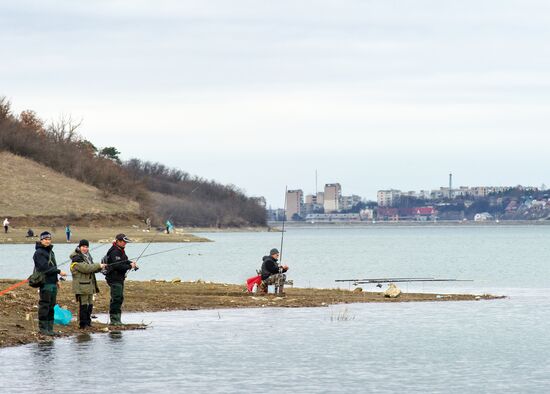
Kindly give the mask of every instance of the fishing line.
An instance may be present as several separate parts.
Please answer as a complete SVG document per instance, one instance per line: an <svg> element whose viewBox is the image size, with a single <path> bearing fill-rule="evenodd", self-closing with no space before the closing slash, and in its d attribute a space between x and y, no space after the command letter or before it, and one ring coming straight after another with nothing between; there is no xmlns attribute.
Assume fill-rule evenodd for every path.
<svg viewBox="0 0 550 394"><path fill-rule="evenodd" d="M24 280L19 282L1 291L0 292L0 296L2 296L11 291L16 289L20 287L28 282L28 278ZM57 269L71 262L72 261L70 258L69 260L62 263L43 272L45 274L53 270L54 268ZM105 246L105 244L101 244L91 249L90 252L98 249L101 247Z"/></svg>

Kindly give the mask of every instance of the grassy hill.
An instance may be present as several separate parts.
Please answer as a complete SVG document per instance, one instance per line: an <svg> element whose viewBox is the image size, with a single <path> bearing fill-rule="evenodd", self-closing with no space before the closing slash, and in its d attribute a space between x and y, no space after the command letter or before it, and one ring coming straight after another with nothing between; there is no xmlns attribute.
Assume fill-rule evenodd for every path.
<svg viewBox="0 0 550 394"><path fill-rule="evenodd" d="M63 175L45 166L28 159L6 152L0 152L0 189L1 193L0 204L0 217L28 219L55 217L72 219L73 223L82 216L89 218L109 217L130 218L137 218L139 211L139 204L135 202L116 195L107 195L98 189Z"/></svg>
<svg viewBox="0 0 550 394"><path fill-rule="evenodd" d="M182 170L167 167L162 164L133 158L123 162L119 157L120 153L116 147L97 148L93 143L77 133L78 124L66 117L46 125L33 111L26 110L18 114L12 112L11 105L7 99L0 97L0 151L2 163L0 167L0 187L3 193L0 203L0 216L17 217L34 217L33 223L42 223L35 218L44 217L43 224L57 224L66 221L73 224L82 223L106 225L115 224L117 220L126 218L125 223L150 217L154 226L162 225L168 217L176 226L225 227L260 226L266 225L266 214L263 199L250 197L234 185L225 185L190 174Z"/></svg>

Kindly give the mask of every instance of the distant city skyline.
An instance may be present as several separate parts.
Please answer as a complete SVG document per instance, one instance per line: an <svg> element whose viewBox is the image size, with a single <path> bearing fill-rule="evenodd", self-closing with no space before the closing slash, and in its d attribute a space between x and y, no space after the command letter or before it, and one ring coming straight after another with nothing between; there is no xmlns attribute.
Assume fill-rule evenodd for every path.
<svg viewBox="0 0 550 394"><path fill-rule="evenodd" d="M15 112L30 108L47 121L66 113L83 122L80 133L100 147L116 146L124 160L134 157L162 163L220 183L235 184L252 196L265 196L269 206L283 207L285 187L313 192L315 168L323 183L340 182L343 194L356 194L374 199L378 190L392 187L407 190L445 186L448 171L454 172L456 185L550 185L550 157L546 152L550 142L550 52L545 49L550 38L550 4L544 1L466 0L460 2L359 0L305 2L284 0L273 2L191 0L91 2L24 0L0 3L0 35L2 41L1 94L12 101Z"/></svg>

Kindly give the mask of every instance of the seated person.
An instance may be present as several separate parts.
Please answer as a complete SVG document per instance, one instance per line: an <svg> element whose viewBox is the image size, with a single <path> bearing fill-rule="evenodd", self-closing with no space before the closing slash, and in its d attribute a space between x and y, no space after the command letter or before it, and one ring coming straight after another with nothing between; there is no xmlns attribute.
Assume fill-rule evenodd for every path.
<svg viewBox="0 0 550 394"><path fill-rule="evenodd" d="M26 237L34 237L34 232L33 230L29 228L27 232L27 233Z"/></svg>
<svg viewBox="0 0 550 394"><path fill-rule="evenodd" d="M288 270L288 266L284 265L279 265L278 260L280 255L278 250L274 248L270 252L270 256L263 256L263 262L261 268L261 277L262 281L259 287L261 292L267 293L268 285L275 285L278 290L278 294L284 294L284 285L286 280L286 276L284 273Z"/></svg>

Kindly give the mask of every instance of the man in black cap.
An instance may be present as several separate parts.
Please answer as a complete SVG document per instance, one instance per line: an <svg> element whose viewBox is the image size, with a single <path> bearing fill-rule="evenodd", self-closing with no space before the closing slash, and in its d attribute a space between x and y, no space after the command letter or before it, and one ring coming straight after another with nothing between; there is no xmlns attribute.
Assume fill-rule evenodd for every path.
<svg viewBox="0 0 550 394"><path fill-rule="evenodd" d="M84 329L91 327L91 317L93 309L93 298L94 294L99 293L95 273L99 272L108 266L105 264L94 263L89 250L89 242L83 238L75 250L70 256L71 262L70 269L73 279L72 284L76 299L79 304L79 328Z"/></svg>
<svg viewBox="0 0 550 394"><path fill-rule="evenodd" d="M278 290L278 294L284 295L284 284L286 280L286 276L284 273L288 271L288 266L284 265L279 265L278 260L280 256L279 251L275 248L270 251L270 256L263 256L263 262L261 268L261 275L262 281L260 285L260 289L263 293L267 293L268 285L275 285Z"/></svg>
<svg viewBox="0 0 550 394"><path fill-rule="evenodd" d="M65 277L67 274L57 268L55 256L53 249L51 233L47 231L40 233L40 241L36 243L33 259L34 260L35 270L44 274L44 282L40 285L39 296L40 294L38 312L39 326L39 330L41 334L52 336L56 335L53 330L54 322L54 308L56 304L56 299L59 283L58 275Z"/></svg>
<svg viewBox="0 0 550 394"><path fill-rule="evenodd" d="M121 310L124 299L124 283L127 272L132 269L137 269L137 264L133 261L129 260L125 252L126 243L132 242L123 233L116 235L112 246L108 251L106 256L107 270L106 279L107 283L110 287L110 307L109 312L111 325L122 325L121 318Z"/></svg>

